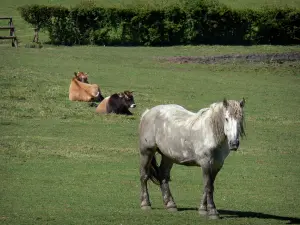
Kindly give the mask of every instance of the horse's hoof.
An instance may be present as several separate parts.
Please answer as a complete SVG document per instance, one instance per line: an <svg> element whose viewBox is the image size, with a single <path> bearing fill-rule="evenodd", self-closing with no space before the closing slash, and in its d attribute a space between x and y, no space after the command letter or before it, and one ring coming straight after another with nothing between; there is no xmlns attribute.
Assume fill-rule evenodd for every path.
<svg viewBox="0 0 300 225"><path fill-rule="evenodd" d="M200 215L205 216L206 216L208 212L206 211L208 210L203 209L199 209L198 211Z"/></svg>
<svg viewBox="0 0 300 225"><path fill-rule="evenodd" d="M141 206L141 209L144 210L151 210L151 206L145 205L146 206Z"/></svg>
<svg viewBox="0 0 300 225"><path fill-rule="evenodd" d="M216 219L220 219L219 215L217 214L211 214L213 215L208 215L208 218L211 219L215 220Z"/></svg>
<svg viewBox="0 0 300 225"><path fill-rule="evenodd" d="M178 211L177 208L176 204L172 201L170 201L165 205L166 209L170 212L174 212Z"/></svg>
<svg viewBox="0 0 300 225"><path fill-rule="evenodd" d="M179 210L175 207L171 207L173 208L168 208L166 209L170 212L177 212Z"/></svg>

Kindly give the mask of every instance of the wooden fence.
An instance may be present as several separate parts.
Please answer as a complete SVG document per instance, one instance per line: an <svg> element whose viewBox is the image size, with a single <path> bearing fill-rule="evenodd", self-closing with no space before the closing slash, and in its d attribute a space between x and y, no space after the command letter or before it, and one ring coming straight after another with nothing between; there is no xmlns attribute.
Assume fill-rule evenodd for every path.
<svg viewBox="0 0 300 225"><path fill-rule="evenodd" d="M0 26L0 30L9 30L10 32L9 31L9 36L0 36L0 39L11 39L12 41L12 46L14 47L18 47L18 42L15 32L15 26L14 28L12 17L0 17L0 20L9 20L8 25L9 26Z"/></svg>

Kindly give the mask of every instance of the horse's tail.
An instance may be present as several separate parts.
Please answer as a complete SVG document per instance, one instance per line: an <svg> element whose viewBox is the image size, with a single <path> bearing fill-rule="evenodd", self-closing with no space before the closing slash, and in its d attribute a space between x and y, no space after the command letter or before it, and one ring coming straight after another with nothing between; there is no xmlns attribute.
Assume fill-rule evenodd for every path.
<svg viewBox="0 0 300 225"><path fill-rule="evenodd" d="M146 109L141 116L141 121L142 119L145 115L146 115L149 110L150 109Z"/></svg>
<svg viewBox="0 0 300 225"><path fill-rule="evenodd" d="M159 167L157 163L155 155L154 155L151 161L149 176L150 179L154 184L159 185L160 185L159 169Z"/></svg>

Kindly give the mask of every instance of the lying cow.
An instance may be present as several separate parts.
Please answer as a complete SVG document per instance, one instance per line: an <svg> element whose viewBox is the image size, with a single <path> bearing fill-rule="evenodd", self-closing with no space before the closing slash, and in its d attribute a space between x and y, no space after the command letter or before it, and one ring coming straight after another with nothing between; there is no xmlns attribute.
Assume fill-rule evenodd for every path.
<svg viewBox="0 0 300 225"><path fill-rule="evenodd" d="M97 106L96 111L98 113L106 114L111 113L119 114L132 115L132 114L129 110L129 108L135 108L136 106L135 101L134 103L134 98L131 91L125 91L121 93L116 93L108 97L107 97Z"/></svg>
<svg viewBox="0 0 300 225"><path fill-rule="evenodd" d="M75 76L75 77L72 78L71 83L69 89L69 100L74 101L83 101L90 102L92 101L101 102L104 98L101 93L99 86L96 84L89 84L88 81L88 76L87 74L82 72L77 72L79 73L74 72Z"/></svg>

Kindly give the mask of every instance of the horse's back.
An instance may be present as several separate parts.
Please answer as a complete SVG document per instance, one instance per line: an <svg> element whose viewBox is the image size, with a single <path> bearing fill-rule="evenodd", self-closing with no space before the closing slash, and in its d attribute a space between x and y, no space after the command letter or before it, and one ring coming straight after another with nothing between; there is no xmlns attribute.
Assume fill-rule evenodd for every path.
<svg viewBox="0 0 300 225"><path fill-rule="evenodd" d="M176 120L181 120L185 122L187 118L195 113L190 112L181 106L174 104L169 104L167 105L159 105L147 110L142 114L140 123L139 127L140 145L148 148L153 147L156 143L156 138L157 132L164 130L168 127L171 128L175 123L176 125Z"/></svg>
<svg viewBox="0 0 300 225"><path fill-rule="evenodd" d="M150 109L145 110L141 117L141 123L143 123L145 121L150 121L148 120L154 121L152 120L158 119L162 117L167 117L171 115L175 112L181 110L179 111L185 110L183 107L175 104L169 104L165 105L158 105Z"/></svg>

